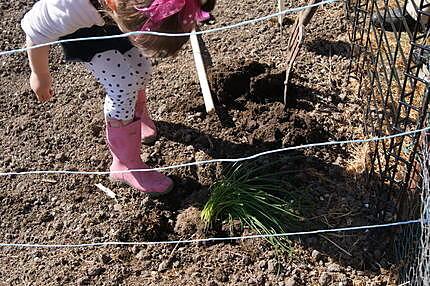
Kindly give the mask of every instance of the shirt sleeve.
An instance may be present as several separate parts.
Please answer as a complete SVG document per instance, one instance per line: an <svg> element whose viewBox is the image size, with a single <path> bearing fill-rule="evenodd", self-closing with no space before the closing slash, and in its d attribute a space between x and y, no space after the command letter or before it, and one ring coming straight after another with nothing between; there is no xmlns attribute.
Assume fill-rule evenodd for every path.
<svg viewBox="0 0 430 286"><path fill-rule="evenodd" d="M104 21L100 14L90 2L89 0L39 0L24 17L21 22L21 26L27 36L35 45L42 44L57 40L61 37L72 33L81 28L87 28L95 25L102 26L104 25Z"/></svg>

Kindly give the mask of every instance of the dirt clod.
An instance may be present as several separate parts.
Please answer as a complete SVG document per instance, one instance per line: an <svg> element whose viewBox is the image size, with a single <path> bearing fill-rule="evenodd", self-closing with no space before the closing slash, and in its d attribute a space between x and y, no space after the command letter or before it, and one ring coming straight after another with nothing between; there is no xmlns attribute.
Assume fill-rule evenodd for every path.
<svg viewBox="0 0 430 286"><path fill-rule="evenodd" d="M204 230L204 226L200 218L200 210L194 207L189 207L180 213L177 217L176 223L174 229L175 232L182 237L202 237Z"/></svg>

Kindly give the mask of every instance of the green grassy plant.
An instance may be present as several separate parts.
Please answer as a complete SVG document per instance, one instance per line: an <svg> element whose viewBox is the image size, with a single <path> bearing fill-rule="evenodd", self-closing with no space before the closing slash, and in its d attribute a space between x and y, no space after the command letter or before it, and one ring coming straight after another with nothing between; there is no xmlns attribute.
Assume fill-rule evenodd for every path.
<svg viewBox="0 0 430 286"><path fill-rule="evenodd" d="M288 172L280 170L279 163L247 163L235 164L225 172L224 176L213 184L210 189L210 197L201 213L201 217L207 228L213 227L215 223L227 223L231 225L238 220L243 228L248 228L251 232L264 235L271 234L284 233L296 229L304 220L296 206L304 206L304 204L300 204L301 198L301 191L293 187L288 181ZM291 250L290 243L288 239L281 237L273 237L266 240L279 251L287 251Z"/></svg>

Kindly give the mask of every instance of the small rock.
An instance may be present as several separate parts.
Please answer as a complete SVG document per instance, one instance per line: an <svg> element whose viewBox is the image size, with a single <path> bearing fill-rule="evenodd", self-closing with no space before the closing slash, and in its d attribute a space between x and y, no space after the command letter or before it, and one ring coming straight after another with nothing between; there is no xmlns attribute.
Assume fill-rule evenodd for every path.
<svg viewBox="0 0 430 286"><path fill-rule="evenodd" d="M260 261L258 265L260 269L265 269L267 265L267 262L263 260L264 261Z"/></svg>
<svg viewBox="0 0 430 286"><path fill-rule="evenodd" d="M274 258L275 258L276 253L273 251L268 251L266 255L267 255L267 257L271 259Z"/></svg>
<svg viewBox="0 0 430 286"><path fill-rule="evenodd" d="M342 102L343 101L347 98L347 95L343 93L339 94L339 98Z"/></svg>
<svg viewBox="0 0 430 286"><path fill-rule="evenodd" d="M131 251L132 254L137 255L137 254L140 250L140 249L137 245L133 245L135 246L132 246Z"/></svg>
<svg viewBox="0 0 430 286"><path fill-rule="evenodd" d="M100 267L97 267L93 268L88 271L88 275L91 276L98 276L102 274L105 270L105 268Z"/></svg>
<svg viewBox="0 0 430 286"><path fill-rule="evenodd" d="M162 272L168 269L168 265L169 265L168 261L165 261L161 262L158 268L158 271L161 272Z"/></svg>
<svg viewBox="0 0 430 286"><path fill-rule="evenodd" d="M284 285L287 286L295 286L296 284L296 282L294 278L288 278L287 280L286 278Z"/></svg>
<svg viewBox="0 0 430 286"><path fill-rule="evenodd" d="M148 160L150 156L151 155L147 152L143 152L141 155L141 157L143 161L144 162L148 161Z"/></svg>
<svg viewBox="0 0 430 286"><path fill-rule="evenodd" d="M26 184L23 182L19 182L21 183L18 183L17 187L16 187L18 191L23 192L21 191L25 191L27 188Z"/></svg>
<svg viewBox="0 0 430 286"><path fill-rule="evenodd" d="M58 231L62 230L64 226L63 222L59 221L61 222L57 222L53 224L53 228Z"/></svg>
<svg viewBox="0 0 430 286"><path fill-rule="evenodd" d="M136 256L137 259L145 259L146 257L146 251L144 250L142 250L138 252Z"/></svg>
<svg viewBox="0 0 430 286"><path fill-rule="evenodd" d="M313 250L311 255L314 260L319 261L321 257L321 253L319 251L315 250Z"/></svg>
<svg viewBox="0 0 430 286"><path fill-rule="evenodd" d="M56 153L55 160L62 162L66 161L67 159L66 155L63 153L58 153L57 155Z"/></svg>
<svg viewBox="0 0 430 286"><path fill-rule="evenodd" d="M320 276L319 280L319 284L322 286L328 285L329 282L331 277L330 276L327 272L323 272Z"/></svg>
<svg viewBox="0 0 430 286"><path fill-rule="evenodd" d="M252 261L250 257L249 256L245 256L243 259L243 264L247 266L251 264Z"/></svg>
<svg viewBox="0 0 430 286"><path fill-rule="evenodd" d="M109 255L105 254L102 254L100 257L100 262L102 262L104 264L109 264L112 260L112 259Z"/></svg>
<svg viewBox="0 0 430 286"><path fill-rule="evenodd" d="M9 233L6 233L6 237L5 235L6 240L12 240L14 237L14 235Z"/></svg>

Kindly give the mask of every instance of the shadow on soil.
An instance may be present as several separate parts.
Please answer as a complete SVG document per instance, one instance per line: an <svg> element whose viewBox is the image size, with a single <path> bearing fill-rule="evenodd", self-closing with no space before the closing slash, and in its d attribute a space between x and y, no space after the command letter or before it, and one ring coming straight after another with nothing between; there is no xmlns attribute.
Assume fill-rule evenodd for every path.
<svg viewBox="0 0 430 286"><path fill-rule="evenodd" d="M306 44L308 45L307 46L308 50L320 55L328 57L335 55L341 56L346 58L350 58L351 54L350 44L346 42L342 41L333 41L325 39L316 39Z"/></svg>

